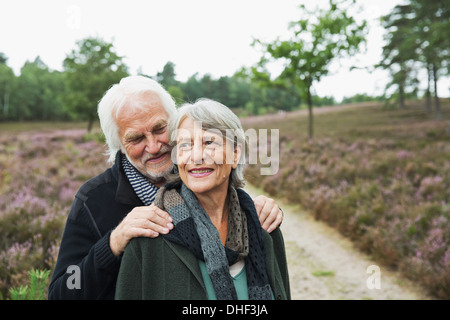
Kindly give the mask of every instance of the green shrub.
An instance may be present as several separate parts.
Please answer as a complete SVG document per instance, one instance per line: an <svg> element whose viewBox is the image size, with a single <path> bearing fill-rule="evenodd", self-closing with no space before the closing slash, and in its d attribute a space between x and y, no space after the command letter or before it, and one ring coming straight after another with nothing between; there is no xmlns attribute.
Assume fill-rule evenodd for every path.
<svg viewBox="0 0 450 320"><path fill-rule="evenodd" d="M50 270L31 270L29 273L29 284L15 288L11 288L9 292L10 294L11 300L46 300L47 296L47 289L49 280Z"/></svg>

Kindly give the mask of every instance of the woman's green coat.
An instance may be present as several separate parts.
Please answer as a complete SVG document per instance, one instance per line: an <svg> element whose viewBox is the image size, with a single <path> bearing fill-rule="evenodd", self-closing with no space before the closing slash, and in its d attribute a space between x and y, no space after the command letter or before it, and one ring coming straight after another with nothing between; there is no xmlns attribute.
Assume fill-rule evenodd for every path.
<svg viewBox="0 0 450 320"><path fill-rule="evenodd" d="M163 237L152 238L135 238L131 240L124 253L117 282L115 299L155 300L159 299L164 300L170 299L179 300L207 300L207 294L197 258L186 248L167 240ZM269 234L263 230L266 247L266 266L269 280L275 299L280 300L290 299L289 279L283 238L280 229L278 228Z"/></svg>

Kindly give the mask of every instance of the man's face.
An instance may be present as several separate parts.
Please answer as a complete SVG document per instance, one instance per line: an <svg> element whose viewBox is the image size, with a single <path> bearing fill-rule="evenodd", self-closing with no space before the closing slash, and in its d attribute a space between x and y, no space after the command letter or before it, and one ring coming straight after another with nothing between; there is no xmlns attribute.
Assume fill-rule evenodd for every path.
<svg viewBox="0 0 450 320"><path fill-rule="evenodd" d="M172 166L171 155L171 147L169 146L168 125L169 116L157 95L152 93L144 93L133 100L134 105L138 104L143 108L132 108L128 105L123 107L119 113L116 120L119 130L119 138L124 148L129 161L143 174L153 182L163 182L162 177L171 170Z"/></svg>

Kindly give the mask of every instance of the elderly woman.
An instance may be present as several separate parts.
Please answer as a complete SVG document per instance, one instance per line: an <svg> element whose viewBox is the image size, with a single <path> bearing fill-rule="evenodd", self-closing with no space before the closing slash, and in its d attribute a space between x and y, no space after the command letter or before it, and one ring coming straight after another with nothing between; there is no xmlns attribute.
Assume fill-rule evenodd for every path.
<svg viewBox="0 0 450 320"><path fill-rule="evenodd" d="M279 228L269 234L262 229L251 197L241 189L245 183L243 176L243 153L245 145L245 136L239 119L225 106L212 100L202 99L195 103L182 106L170 121L170 140L176 154L176 174L168 179L169 183L158 191L154 204L172 215L175 227L169 234L156 238L136 238L131 240L124 253L117 282L116 293L117 299L263 299L290 299L289 282L283 239Z"/></svg>

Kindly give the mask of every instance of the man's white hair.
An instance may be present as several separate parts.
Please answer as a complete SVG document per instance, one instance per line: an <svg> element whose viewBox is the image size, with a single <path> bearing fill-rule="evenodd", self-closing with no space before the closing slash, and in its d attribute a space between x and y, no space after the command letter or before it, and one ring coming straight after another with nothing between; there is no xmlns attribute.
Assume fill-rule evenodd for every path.
<svg viewBox="0 0 450 320"><path fill-rule="evenodd" d="M105 136L107 147L108 148L106 153L109 157L108 162L113 163L117 153L121 148L121 142L120 142L116 120L120 111L125 105L133 108L137 108L141 109L146 107L133 101L143 93L150 92L158 95L165 109L170 117L176 113L175 102L171 96L159 83L152 79L142 76L130 76L122 79L118 84L114 84L105 94L98 104L98 114L100 121L101 128Z"/></svg>

